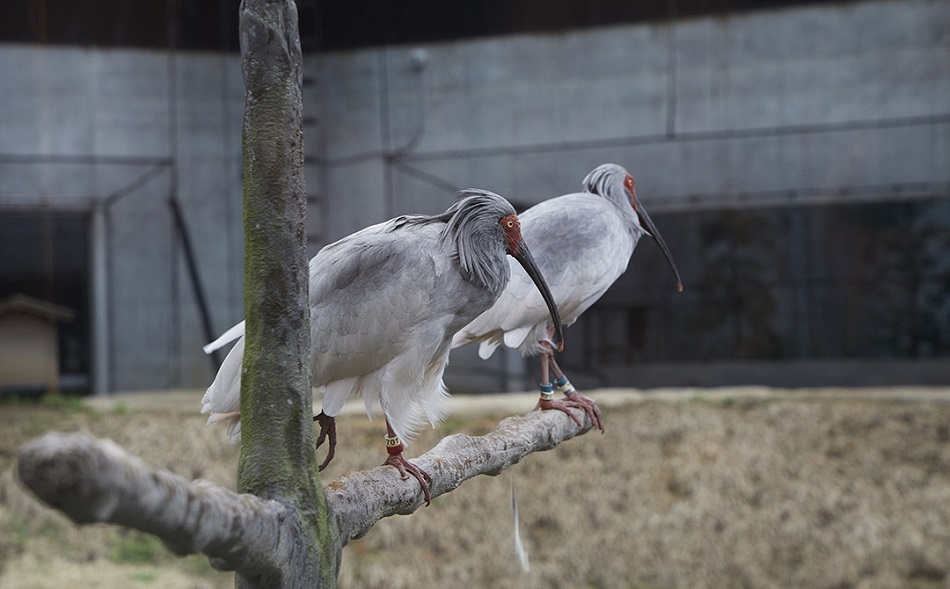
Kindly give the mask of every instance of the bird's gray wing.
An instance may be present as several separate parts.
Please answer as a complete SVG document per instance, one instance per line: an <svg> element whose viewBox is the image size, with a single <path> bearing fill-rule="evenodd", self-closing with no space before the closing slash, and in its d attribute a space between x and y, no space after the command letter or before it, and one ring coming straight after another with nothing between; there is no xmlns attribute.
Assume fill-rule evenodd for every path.
<svg viewBox="0 0 950 589"><path fill-rule="evenodd" d="M326 247L311 260L309 266L309 302L311 314L311 351L312 385L318 387L348 379L353 383L376 372L408 348L418 355L427 353L426 345L412 346L413 339L428 343L432 338L419 337L420 324L428 317L430 326L439 319L426 312L433 307L428 295L452 274L451 260L437 248L439 225L413 227L411 231L398 231L402 224L395 220L367 228ZM243 360L243 337L226 358L203 400L203 413L212 413L210 421L232 419L232 437L237 434L239 423L236 413L239 405L241 364ZM343 397L337 401L341 406L351 389L341 388ZM446 326L440 339L435 340L435 346L444 344Z"/></svg>
<svg viewBox="0 0 950 589"><path fill-rule="evenodd" d="M434 313L433 294L445 289L445 280L451 280L452 269L449 259L438 247L439 224L414 226L400 228L387 223L365 229L328 248L313 259L310 268L311 345L313 350L313 386L368 373L381 367L415 343L411 340L423 326L439 319Z"/></svg>
<svg viewBox="0 0 950 589"><path fill-rule="evenodd" d="M312 384L324 391L323 410L333 416L350 395L361 394L369 412L378 404L400 438L409 438L422 421L437 422L443 412L446 393L441 379L447 359L451 334L491 304L491 295L461 277L457 262L438 240L441 223L362 232L315 259L311 265Z"/></svg>
<svg viewBox="0 0 950 589"><path fill-rule="evenodd" d="M565 326L574 322L580 314L599 298L625 269L632 250L632 240L612 205L603 198L588 194L579 193L559 197L540 203L521 214L522 235L554 297ZM550 318L546 306L535 285L517 262L511 260L511 278L506 289L491 308L462 329L452 342L455 347L476 341L484 342L479 352L484 359L502 342L509 347L518 347L544 337Z"/></svg>

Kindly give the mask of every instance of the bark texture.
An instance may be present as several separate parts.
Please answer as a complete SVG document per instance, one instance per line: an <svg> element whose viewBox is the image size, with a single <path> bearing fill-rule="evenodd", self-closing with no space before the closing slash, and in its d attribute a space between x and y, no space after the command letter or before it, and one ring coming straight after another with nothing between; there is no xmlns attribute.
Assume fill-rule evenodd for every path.
<svg viewBox="0 0 950 589"><path fill-rule="evenodd" d="M584 425L581 429L564 414L557 411L534 412L527 415L506 418L492 433L475 437L462 434L454 434L446 437L431 450L411 461L433 476L430 491L432 499L455 489L465 481L478 475L496 476L533 452L552 449L560 443L591 430L593 426L587 416L578 410L572 410ZM325 490L342 544L365 535L377 521L387 516L411 514L424 504L424 497L417 482L413 478L402 482L396 470L389 467L379 467L365 471L350 473L328 483Z"/></svg>
<svg viewBox="0 0 950 589"><path fill-rule="evenodd" d="M130 527L156 535L171 550L179 555L205 553L217 568L228 571L242 568L249 575L260 575L274 564L273 546L280 546L281 527L287 518L286 507L280 503L245 494L240 495L206 481L189 481L167 470L151 468L110 440L97 439L86 433L49 433L23 446L18 455L18 474L22 482L42 500L80 524L108 522Z"/></svg>
<svg viewBox="0 0 950 589"><path fill-rule="evenodd" d="M243 129L243 200L245 256L245 344L241 380L242 441L238 477L239 491L281 503L279 535L267 567L250 570L236 562L236 584L238 588L334 586L338 572L341 545L335 534L318 476L311 410L308 280L309 276L306 246L306 197L303 168L302 85L301 57L296 6L292 0L243 0L240 8L239 28L245 91L245 107Z"/></svg>
<svg viewBox="0 0 950 589"><path fill-rule="evenodd" d="M60 510L78 523L108 522L123 525L154 534L177 554L204 553L221 570L234 570L246 577L276 586L332 587L336 579L305 582L299 575L302 536L297 514L283 501L267 500L251 494L239 494L204 481L190 481L163 469L152 469L111 441L97 439L85 433L50 433L23 446L17 459L20 480L46 503ZM589 420L577 411L585 426L581 428L560 412L551 411L504 419L496 430L483 436L451 435L413 461L432 475L432 499L455 489L466 480L480 474L497 475L532 452L551 449L566 440L592 429ZM338 552L347 541L364 536L382 517L411 514L425 502L415 479L402 481L393 467L380 467L346 475L325 485L326 497L339 540L330 547Z"/></svg>

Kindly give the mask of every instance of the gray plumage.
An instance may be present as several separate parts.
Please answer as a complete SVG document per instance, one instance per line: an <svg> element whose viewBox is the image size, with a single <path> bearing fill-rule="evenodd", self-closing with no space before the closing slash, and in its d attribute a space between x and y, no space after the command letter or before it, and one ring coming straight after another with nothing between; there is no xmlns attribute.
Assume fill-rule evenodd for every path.
<svg viewBox="0 0 950 589"><path fill-rule="evenodd" d="M598 300L626 269L630 258L640 238L651 233L641 225L641 215L648 226L653 224L637 199L632 177L622 166L604 163L591 171L583 181L585 192L568 194L541 202L520 215L524 240L531 244L537 265L550 287L565 326L569 325ZM512 268L508 286L491 308L454 335L453 348L480 341L479 356L488 359L499 345L519 349L525 355L537 355L543 351L541 342L548 340L549 321L541 298L529 287L528 277L518 268ZM665 245L654 228L653 234L676 271Z"/></svg>
<svg viewBox="0 0 950 589"><path fill-rule="evenodd" d="M493 304L509 280L510 268L506 259L510 244L500 220L515 215L515 210L504 198L486 191L469 189L456 194L458 200L443 214L432 216L402 216L364 229L323 248L310 262L311 362L311 385L323 392L323 413L334 418L350 395L362 395L368 413L382 412L399 439L408 440L422 423L436 424L442 417L447 393L442 381L453 334ZM240 372L244 345L242 323L205 348L210 351L239 336L204 397L202 412L211 414L208 422L229 420L232 439L239 433Z"/></svg>

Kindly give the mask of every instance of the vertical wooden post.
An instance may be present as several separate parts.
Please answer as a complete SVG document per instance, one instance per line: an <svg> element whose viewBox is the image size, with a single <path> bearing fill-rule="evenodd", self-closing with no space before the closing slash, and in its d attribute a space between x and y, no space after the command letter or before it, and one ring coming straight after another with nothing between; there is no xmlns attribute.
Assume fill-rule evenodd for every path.
<svg viewBox="0 0 950 589"><path fill-rule="evenodd" d="M308 288L309 273L306 252L306 196L304 187L301 76L301 57L296 8L293 0L243 0L240 11L240 40L246 97L243 127L243 189L245 256L245 301L246 335L241 391L242 445L238 479L239 490L287 504L297 515L300 532L293 553L300 555L285 571L271 568L262 576L251 580L238 574L237 587L335 587L341 545L328 516L326 500L318 478L312 417Z"/></svg>

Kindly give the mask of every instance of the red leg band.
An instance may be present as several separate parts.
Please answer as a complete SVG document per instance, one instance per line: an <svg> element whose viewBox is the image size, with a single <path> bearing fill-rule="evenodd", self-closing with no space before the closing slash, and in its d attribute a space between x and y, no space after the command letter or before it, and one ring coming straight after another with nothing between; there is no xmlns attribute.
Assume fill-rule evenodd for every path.
<svg viewBox="0 0 950 589"><path fill-rule="evenodd" d="M396 445L391 446L387 444L386 450L389 455L394 456L398 456L402 454L404 447L401 442Z"/></svg>
<svg viewBox="0 0 950 589"><path fill-rule="evenodd" d="M384 436L387 451L390 456L399 456L402 454L404 447L401 441L396 435L392 436L394 437Z"/></svg>

